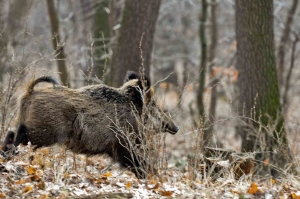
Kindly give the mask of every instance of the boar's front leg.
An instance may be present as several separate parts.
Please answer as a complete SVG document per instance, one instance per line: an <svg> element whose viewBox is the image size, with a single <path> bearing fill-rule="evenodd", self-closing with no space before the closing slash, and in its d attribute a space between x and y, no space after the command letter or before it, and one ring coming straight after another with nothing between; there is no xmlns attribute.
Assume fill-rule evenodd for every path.
<svg viewBox="0 0 300 199"><path fill-rule="evenodd" d="M137 176L137 178L141 179L145 179L147 176L147 168L146 163L142 158L138 158L135 152L131 151L130 151L126 148L122 146L119 146L116 152L117 163L118 161L122 167L127 168Z"/></svg>

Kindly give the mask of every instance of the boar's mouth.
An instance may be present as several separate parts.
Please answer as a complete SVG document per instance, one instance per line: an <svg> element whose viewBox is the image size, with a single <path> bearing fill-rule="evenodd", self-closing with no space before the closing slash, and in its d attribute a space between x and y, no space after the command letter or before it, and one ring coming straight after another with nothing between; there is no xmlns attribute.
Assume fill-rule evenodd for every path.
<svg viewBox="0 0 300 199"><path fill-rule="evenodd" d="M172 125L167 123L168 124L163 124L163 128L165 132L167 132L171 134L176 134L179 130L180 128L177 126L173 124Z"/></svg>

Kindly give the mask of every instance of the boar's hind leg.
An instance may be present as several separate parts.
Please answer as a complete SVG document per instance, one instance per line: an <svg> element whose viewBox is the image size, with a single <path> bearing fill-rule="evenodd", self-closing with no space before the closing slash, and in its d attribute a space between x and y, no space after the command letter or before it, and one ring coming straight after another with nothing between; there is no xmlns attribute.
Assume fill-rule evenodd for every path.
<svg viewBox="0 0 300 199"><path fill-rule="evenodd" d="M5 152L13 148L13 144L15 133L11 131L10 130L7 134L5 139L2 145L2 151ZM3 154L5 153L1 153Z"/></svg>
<svg viewBox="0 0 300 199"><path fill-rule="evenodd" d="M29 141L27 135L27 129L25 125L21 124L20 124L18 128L18 130L16 138L14 142L15 147L17 147L21 142L23 145L27 145Z"/></svg>
<svg viewBox="0 0 300 199"><path fill-rule="evenodd" d="M122 148L117 150L117 160L120 164L123 167L127 168L137 176L137 178L142 179L147 178L146 173L142 167L143 166L139 160L134 152L132 152L128 151L128 149L122 147Z"/></svg>

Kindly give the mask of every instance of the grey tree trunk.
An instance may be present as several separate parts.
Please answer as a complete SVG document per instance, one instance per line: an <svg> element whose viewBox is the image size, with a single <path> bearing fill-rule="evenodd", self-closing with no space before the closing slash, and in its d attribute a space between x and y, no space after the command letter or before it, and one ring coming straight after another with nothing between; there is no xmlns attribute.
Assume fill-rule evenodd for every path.
<svg viewBox="0 0 300 199"><path fill-rule="evenodd" d="M153 43L153 38L155 30L156 21L158 16L161 0L126 0L122 18L120 34L117 43L117 45L113 53L111 68L112 69L109 84L113 86L118 86L122 85L123 81L123 77L127 70L133 70L141 72L144 75L149 76L150 72L151 58Z"/></svg>
<svg viewBox="0 0 300 199"><path fill-rule="evenodd" d="M56 12L54 2L53 0L47 0L47 7L50 21L51 25L51 32L53 37L52 40L53 47L58 53L57 58L56 56L57 61L57 65L60 76L61 82L65 85L71 85L69 84L68 73L67 68L65 64L66 56L65 58L64 50L63 46L58 45L60 41L59 28L59 23Z"/></svg>
<svg viewBox="0 0 300 199"><path fill-rule="evenodd" d="M1 34L0 39L0 92L1 92L4 75L6 66L7 46L10 44L14 47L18 46L22 40L22 36L21 36L24 32L23 30L25 25L24 24L24 20L23 20L30 8L32 2L28 1L25 2L21 0L12 0L10 1L0 1L0 30ZM8 7L9 10L7 14L5 9Z"/></svg>
<svg viewBox="0 0 300 199"><path fill-rule="evenodd" d="M283 85L284 81L283 79L284 69L285 51L286 50L285 45L289 38L291 30L291 26L293 22L294 16L296 12L298 4L298 0L293 0L292 6L291 7L288 13L288 15L285 23L285 27L282 34L280 41L279 47L278 48L277 61L278 75L278 79L279 87Z"/></svg>
<svg viewBox="0 0 300 199"><path fill-rule="evenodd" d="M198 111L200 118L204 123L205 121L205 114L203 96L205 89L205 78L206 74L207 54L207 47L205 29L205 25L207 18L207 9L208 5L206 0L202 0L202 6L200 20L199 32L200 44L201 51L200 66L199 75L200 73L199 80L199 86L197 94L197 101Z"/></svg>
<svg viewBox="0 0 300 199"><path fill-rule="evenodd" d="M281 114L280 99L277 77L275 60L274 45L273 20L273 0L267 0L251 1L245 0L236 0L236 28L237 50L237 62L236 67L239 73L237 84L239 92L239 114L253 119L259 122L254 122L248 119L248 127L252 126L257 130L250 129L244 126L238 129L242 136L242 151L263 151L256 157L262 160L270 159L270 164L282 168L291 161L291 157L287 141L287 137L283 125L283 118ZM273 175L276 169L271 168ZM269 127L260 129L260 126ZM272 126L276 127L272 131Z"/></svg>
<svg viewBox="0 0 300 199"><path fill-rule="evenodd" d="M213 72L213 68L215 65L214 61L216 50L218 38L218 34L217 13L217 4L216 0L212 0L211 3L211 21L210 19L211 26L210 37L211 43L209 47L208 55L209 71L209 72L211 76ZM217 87L216 87L219 80L215 78L214 76L215 79L211 82L212 88L211 87L210 102L208 114L208 125L212 124L215 120L217 101ZM210 141L213 134L213 126L209 126L207 130L204 133L204 145L209 144Z"/></svg>
<svg viewBox="0 0 300 199"><path fill-rule="evenodd" d="M109 0L104 0L101 2L96 4L95 9L96 9L96 13L94 17L94 40L95 38L94 46L95 50L94 53L95 67L94 65L95 74L97 77L103 81L105 81L105 72L108 66L109 62L108 58L104 58L104 56L108 53L107 51L107 47L106 47L109 42L109 38L111 37L110 22L110 15L113 13L108 13L109 4Z"/></svg>

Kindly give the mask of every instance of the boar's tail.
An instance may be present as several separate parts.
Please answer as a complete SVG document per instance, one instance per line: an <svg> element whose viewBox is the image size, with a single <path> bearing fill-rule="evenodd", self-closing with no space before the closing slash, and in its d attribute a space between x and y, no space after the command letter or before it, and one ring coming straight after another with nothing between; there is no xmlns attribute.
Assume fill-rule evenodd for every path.
<svg viewBox="0 0 300 199"><path fill-rule="evenodd" d="M43 82L52 83L54 87L57 86L59 86L59 84L53 77L49 76L43 76L30 83L27 89L27 91L30 95L32 93L36 84Z"/></svg>

